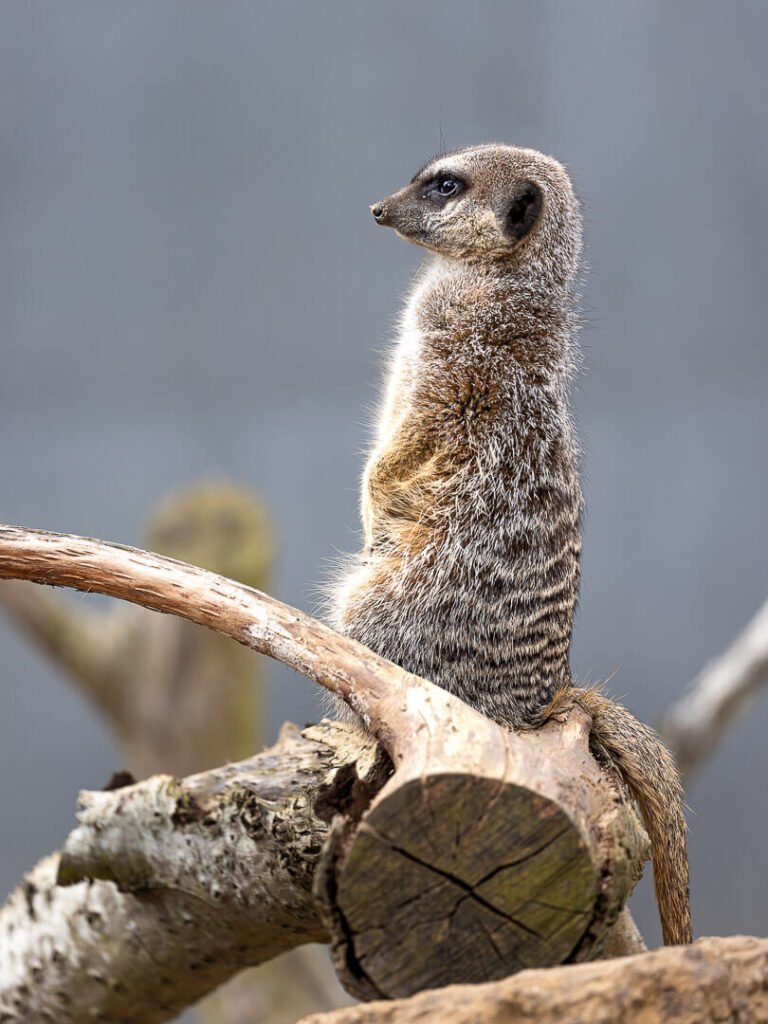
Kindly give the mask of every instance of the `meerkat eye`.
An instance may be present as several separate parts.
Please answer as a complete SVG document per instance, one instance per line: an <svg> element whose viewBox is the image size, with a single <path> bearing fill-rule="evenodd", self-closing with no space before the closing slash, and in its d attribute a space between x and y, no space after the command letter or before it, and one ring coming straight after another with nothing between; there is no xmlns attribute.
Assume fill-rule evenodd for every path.
<svg viewBox="0 0 768 1024"><path fill-rule="evenodd" d="M458 193L460 186L456 179L449 177L444 177L439 180L437 188L441 196L449 197Z"/></svg>
<svg viewBox="0 0 768 1024"><path fill-rule="evenodd" d="M466 186L462 181L451 175L443 174L437 176L427 183L423 193L424 197L441 201L456 197L465 190Z"/></svg>
<svg viewBox="0 0 768 1024"><path fill-rule="evenodd" d="M540 211L542 203L541 190L534 183L528 183L523 190L512 203L507 213L505 226L507 235L515 241L519 240L530 231Z"/></svg>

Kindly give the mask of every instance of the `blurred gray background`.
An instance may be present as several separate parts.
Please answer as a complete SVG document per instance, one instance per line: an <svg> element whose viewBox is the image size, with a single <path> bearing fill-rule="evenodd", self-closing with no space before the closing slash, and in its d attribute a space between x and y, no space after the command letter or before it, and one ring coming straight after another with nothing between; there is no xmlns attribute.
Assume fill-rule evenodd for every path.
<svg viewBox="0 0 768 1024"><path fill-rule="evenodd" d="M585 371L573 396L585 447L586 531L583 592L573 651L576 676L596 680L616 671L609 688L651 722L768 597L766 430L768 271L768 5L757 2L538 2L240 3L227 0L72 0L64 5L6 0L0 6L0 429L3 442L1 520L137 543L146 511L169 489L208 475L232 477L260 489L273 510L282 542L275 595L311 611L332 558L357 546L357 483L380 357L420 253L374 227L366 206L401 184L437 149L497 139L540 148L566 161L584 200L590 272L585 285ZM41 657L0 621L0 888L7 890L72 827L77 789L102 785L116 766L111 744L91 710ZM699 933L767 932L768 898L763 872L768 800L763 782L768 701L733 731L689 792L695 921ZM272 725L319 715L314 685L276 666L272 668ZM634 900L637 919L652 941L659 935L647 880Z"/></svg>

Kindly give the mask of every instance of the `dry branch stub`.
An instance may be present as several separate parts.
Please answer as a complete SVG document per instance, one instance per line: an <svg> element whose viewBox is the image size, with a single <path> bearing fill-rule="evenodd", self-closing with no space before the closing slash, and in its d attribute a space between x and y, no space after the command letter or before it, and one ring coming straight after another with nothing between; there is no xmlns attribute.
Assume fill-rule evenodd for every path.
<svg viewBox="0 0 768 1024"><path fill-rule="evenodd" d="M332 927L335 966L346 988L361 999L404 997L427 988L497 979L531 966L544 966L597 955L634 882L645 839L632 810L606 786L606 777L588 753L587 720L577 711L567 724L554 723L538 733L536 738L507 732L488 722L486 771L478 768L477 742L464 759L437 748L401 767L372 802L358 824L337 817L316 878L316 887ZM497 760L500 737L506 749L504 758Z"/></svg>

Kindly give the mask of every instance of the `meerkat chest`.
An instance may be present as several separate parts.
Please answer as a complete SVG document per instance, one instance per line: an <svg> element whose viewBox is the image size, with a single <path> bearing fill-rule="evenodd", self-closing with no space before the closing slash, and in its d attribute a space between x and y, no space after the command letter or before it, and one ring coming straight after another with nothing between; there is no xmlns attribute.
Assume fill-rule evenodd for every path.
<svg viewBox="0 0 768 1024"><path fill-rule="evenodd" d="M385 379L383 396L376 424L374 449L379 450L385 447L408 409L418 376L424 342L422 329L419 320L419 312L425 295L433 284L433 274L427 273L413 290L403 312L397 337L391 353Z"/></svg>

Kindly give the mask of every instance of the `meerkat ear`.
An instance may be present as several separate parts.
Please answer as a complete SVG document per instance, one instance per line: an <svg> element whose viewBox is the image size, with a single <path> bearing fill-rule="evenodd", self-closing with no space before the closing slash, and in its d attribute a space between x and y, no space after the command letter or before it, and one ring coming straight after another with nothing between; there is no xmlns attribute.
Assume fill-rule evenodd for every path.
<svg viewBox="0 0 768 1024"><path fill-rule="evenodd" d="M509 238L516 242L527 234L535 222L541 208L542 202L541 189L531 182L527 182L522 191L513 201L508 210L505 221L505 232Z"/></svg>

